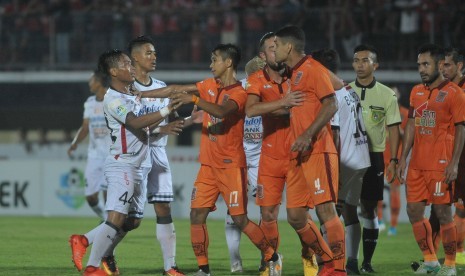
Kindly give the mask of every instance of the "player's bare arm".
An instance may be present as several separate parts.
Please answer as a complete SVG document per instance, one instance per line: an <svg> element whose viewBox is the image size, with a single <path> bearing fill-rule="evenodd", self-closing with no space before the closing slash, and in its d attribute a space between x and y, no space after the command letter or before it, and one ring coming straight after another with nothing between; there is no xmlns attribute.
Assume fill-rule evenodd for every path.
<svg viewBox="0 0 465 276"><path fill-rule="evenodd" d="M456 180L458 172L458 165L460 157L461 154L463 149L465 138L465 126L461 123L456 125L455 126L455 130L454 147L452 157L450 162L445 169L445 181L446 183L450 183L455 180Z"/></svg>
<svg viewBox="0 0 465 276"><path fill-rule="evenodd" d="M224 104L220 105L213 103L208 102L195 95L184 93L177 93L172 96L172 99L178 100L183 104L193 103L211 115L215 116L217 118L223 118L235 111L238 110L238 105L232 100L227 100Z"/></svg>
<svg viewBox="0 0 465 276"><path fill-rule="evenodd" d="M195 84L190 84L186 85L169 85L165 87L151 90L149 90L142 92L141 97L146 98L167 98L171 96L172 94L180 92L194 93L194 94L198 95L198 93L197 88Z"/></svg>
<svg viewBox="0 0 465 276"><path fill-rule="evenodd" d="M181 104L177 100L173 100L168 106L164 108L159 111L151 113L141 116L137 117L134 113L130 112L126 117L125 124L133 129L140 129L151 126L153 124L159 121L168 115L175 110L180 107Z"/></svg>
<svg viewBox="0 0 465 276"><path fill-rule="evenodd" d="M269 102L261 102L259 95L250 94L248 95L245 110L248 117L252 117L272 113L275 115L279 115L288 114L288 109L292 107L301 105L304 100L305 95L299 91L298 91L288 93L282 98L278 100Z"/></svg>
<svg viewBox="0 0 465 276"><path fill-rule="evenodd" d="M397 176L402 184L405 183L404 173L406 168L406 161L408 154L411 149L413 145L414 138L415 132L415 125L414 118L409 118L405 128L404 130L404 134L402 147L402 151L397 169Z"/></svg>
<svg viewBox="0 0 465 276"><path fill-rule="evenodd" d="M184 121L184 128L189 126L193 124L198 124L202 123L203 119L203 114L204 114L203 110L198 110L198 109L197 105L194 105L191 115L191 116L185 118Z"/></svg>
<svg viewBox="0 0 465 276"><path fill-rule="evenodd" d="M395 124L395 125L388 126L387 128L389 135L389 143L391 150L390 162L387 168L387 174L386 178L390 180L389 183L392 183L396 176L396 167L398 160L397 152L398 152L399 143L400 139L400 135L399 124Z"/></svg>
<svg viewBox="0 0 465 276"><path fill-rule="evenodd" d="M77 149L79 143L81 143L87 136L89 132L89 119L84 119L81 126L78 130L67 152L70 157L71 157L73 152Z"/></svg>
<svg viewBox="0 0 465 276"><path fill-rule="evenodd" d="M322 106L317 116L311 125L299 136L291 147L291 151L297 151L301 152L310 149L311 141L314 136L327 124L338 110L338 106L337 101L335 95L325 98L322 102Z"/></svg>

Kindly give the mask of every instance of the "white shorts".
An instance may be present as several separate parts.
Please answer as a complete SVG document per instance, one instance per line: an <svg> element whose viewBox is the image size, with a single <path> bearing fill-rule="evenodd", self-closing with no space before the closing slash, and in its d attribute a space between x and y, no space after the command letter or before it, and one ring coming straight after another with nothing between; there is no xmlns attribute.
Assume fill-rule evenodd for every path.
<svg viewBox="0 0 465 276"><path fill-rule="evenodd" d="M86 185L85 190L85 195L87 196L92 195L101 191L106 190L108 186L105 180L104 173L104 167L105 159L89 158L86 165L85 172Z"/></svg>
<svg viewBox="0 0 465 276"><path fill-rule="evenodd" d="M172 180L171 170L166 152L165 147L150 147L150 151L152 163L152 167L150 171L146 180L147 194L147 201L152 204L156 202L171 202L174 200Z"/></svg>
<svg viewBox="0 0 465 276"><path fill-rule="evenodd" d="M341 185L338 196L339 200L351 205L356 206L358 205L360 199L363 180L365 173L368 168L364 168L362 169L356 170L346 167L342 163L340 166L340 175L339 180L340 178Z"/></svg>
<svg viewBox="0 0 465 276"><path fill-rule="evenodd" d="M247 174L248 178L249 192L254 196L255 196L257 188L258 171L260 156L260 152L257 153L259 154L250 155L246 155L247 165Z"/></svg>
<svg viewBox="0 0 465 276"><path fill-rule="evenodd" d="M149 168L134 167L129 164L127 164L115 161L112 157L109 157L105 163L105 177L108 184L107 198L105 210L110 211L114 211L131 216L131 217L142 218L145 204L144 181L149 170Z"/></svg>

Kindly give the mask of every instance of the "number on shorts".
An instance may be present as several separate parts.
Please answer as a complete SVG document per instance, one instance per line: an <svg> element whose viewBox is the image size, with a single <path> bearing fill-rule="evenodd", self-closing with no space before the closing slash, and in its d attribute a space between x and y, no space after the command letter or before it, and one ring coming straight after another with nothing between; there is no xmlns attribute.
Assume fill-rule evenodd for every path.
<svg viewBox="0 0 465 276"><path fill-rule="evenodd" d="M133 201L133 194L128 200L127 196L128 198L128 192L125 192L124 194L120 196L119 200L123 202L124 206L127 203L131 204Z"/></svg>

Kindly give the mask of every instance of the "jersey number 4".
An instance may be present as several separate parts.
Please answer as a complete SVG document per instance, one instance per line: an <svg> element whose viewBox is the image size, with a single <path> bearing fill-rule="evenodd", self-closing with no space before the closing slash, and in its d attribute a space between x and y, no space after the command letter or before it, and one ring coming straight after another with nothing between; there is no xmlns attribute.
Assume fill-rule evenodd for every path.
<svg viewBox="0 0 465 276"><path fill-rule="evenodd" d="M133 194L128 200L128 192L126 192L120 196L119 199L119 200L123 202L124 206L127 203L131 204L133 201Z"/></svg>

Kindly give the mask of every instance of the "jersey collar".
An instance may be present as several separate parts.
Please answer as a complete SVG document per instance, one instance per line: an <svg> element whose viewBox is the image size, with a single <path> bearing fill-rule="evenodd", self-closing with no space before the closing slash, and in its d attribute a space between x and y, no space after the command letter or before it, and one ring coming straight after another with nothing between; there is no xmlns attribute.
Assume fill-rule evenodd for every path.
<svg viewBox="0 0 465 276"><path fill-rule="evenodd" d="M358 82L358 79L355 80L355 84L357 87L364 88L368 88L370 89L374 87L376 83L376 79L374 76L373 79L371 83L366 86L363 85Z"/></svg>

